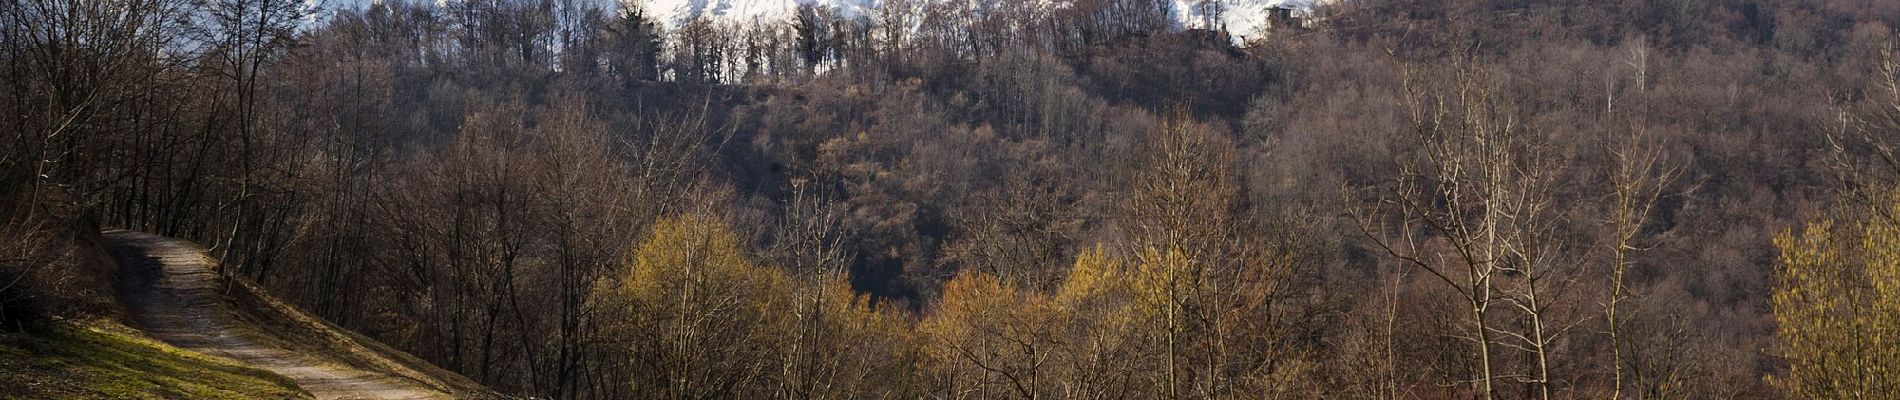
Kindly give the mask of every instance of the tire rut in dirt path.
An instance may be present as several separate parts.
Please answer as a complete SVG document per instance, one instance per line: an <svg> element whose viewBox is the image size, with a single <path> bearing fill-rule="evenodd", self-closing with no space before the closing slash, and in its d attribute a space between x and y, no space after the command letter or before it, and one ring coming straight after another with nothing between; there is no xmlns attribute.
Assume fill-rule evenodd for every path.
<svg viewBox="0 0 1900 400"><path fill-rule="evenodd" d="M202 249L187 241L138 232L113 230L104 234L120 261L126 302L134 324L151 336L178 347L229 358L285 376L319 399L448 399L448 395L388 374L358 369L313 355L299 353L271 344L252 329L241 326L234 310L225 302L214 267L215 261Z"/></svg>

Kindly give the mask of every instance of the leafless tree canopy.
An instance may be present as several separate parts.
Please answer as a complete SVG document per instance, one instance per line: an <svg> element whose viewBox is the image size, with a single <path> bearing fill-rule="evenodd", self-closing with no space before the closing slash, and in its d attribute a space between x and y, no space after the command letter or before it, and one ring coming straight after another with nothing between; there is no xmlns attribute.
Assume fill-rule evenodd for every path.
<svg viewBox="0 0 1900 400"><path fill-rule="evenodd" d="M0 0L0 299L0 329L31 330L65 317L114 314L114 270L97 246L100 228L125 228L196 240L215 252L233 278L253 280L322 317L507 393L538 398L1387 398L1829 398L1885 382L1829 383L1838 363L1879 363L1878 344L1830 333L1824 314L1884 310L1882 242L1892 231L1900 149L1900 3L1880 1L1339 0L1299 11L1305 24L1233 33L1207 20L1176 23L1171 1L889 0L862 14L805 3L781 21L694 20L668 27L643 5L569 0L392 0L336 8L299 0ZM1841 308L1813 288L1851 288L1870 308ZM1209 15L1236 13L1233 1L1194 2Z"/></svg>

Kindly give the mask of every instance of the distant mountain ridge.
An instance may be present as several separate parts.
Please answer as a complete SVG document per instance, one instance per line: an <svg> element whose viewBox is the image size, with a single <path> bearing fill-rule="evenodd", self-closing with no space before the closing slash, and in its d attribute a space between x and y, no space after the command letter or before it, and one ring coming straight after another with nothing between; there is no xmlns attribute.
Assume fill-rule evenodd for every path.
<svg viewBox="0 0 1900 400"><path fill-rule="evenodd" d="M834 9L849 18L872 14L884 0L637 0L655 19L668 28L677 27L702 16L719 22L737 23L791 21L799 5L810 3ZM1237 39L1257 37L1264 32L1269 7L1281 5L1302 9L1310 8L1313 0L1223 0L1224 11L1215 25L1221 25ZM1209 19L1197 7L1204 0L1171 0L1173 4L1173 23L1176 28L1221 28L1222 26L1209 26Z"/></svg>

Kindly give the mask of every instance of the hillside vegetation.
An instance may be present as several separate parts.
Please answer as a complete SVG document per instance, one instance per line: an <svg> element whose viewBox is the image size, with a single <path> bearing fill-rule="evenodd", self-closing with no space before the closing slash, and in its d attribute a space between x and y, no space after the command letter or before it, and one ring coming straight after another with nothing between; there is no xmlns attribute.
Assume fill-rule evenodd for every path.
<svg viewBox="0 0 1900 400"><path fill-rule="evenodd" d="M516 0L390 1L330 10L279 0L0 0L0 83L15 94L0 101L0 235L0 278L0 319L14 331L110 307L61 300L97 286L75 249L100 225L202 242L238 276L325 321L507 394L548 398L1528 398L1840 398L1896 390L1878 367L1897 359L1884 327L1893 310L1893 195L1900 187L1900 3L1874 0L1329 0L1257 36L1172 22L1168 0L888 1L862 14L805 5L782 20L694 20L664 28L639 4Z"/></svg>

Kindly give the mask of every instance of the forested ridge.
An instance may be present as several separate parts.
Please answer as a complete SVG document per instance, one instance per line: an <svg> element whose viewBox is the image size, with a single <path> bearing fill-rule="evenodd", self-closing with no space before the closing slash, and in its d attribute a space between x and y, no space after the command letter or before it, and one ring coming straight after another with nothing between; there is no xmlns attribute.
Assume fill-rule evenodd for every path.
<svg viewBox="0 0 1900 400"><path fill-rule="evenodd" d="M1900 3L1870 0L1421 0L1324 1L1257 35L1171 22L1166 0L888 0L864 16L807 4L786 21L657 23L639 6L569 0L382 1L353 7L288 0L0 0L0 219L0 319L7 331L40 331L62 319L115 312L113 275L90 260L102 226L202 242L225 268L328 320L511 395L540 398L1512 398L1889 398L1900 391L1900 323L1900 205Z"/></svg>

